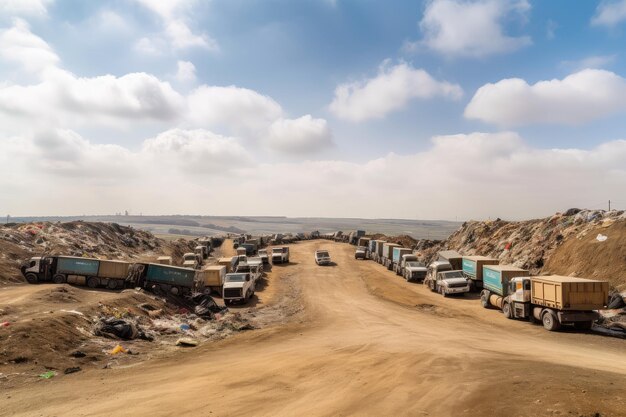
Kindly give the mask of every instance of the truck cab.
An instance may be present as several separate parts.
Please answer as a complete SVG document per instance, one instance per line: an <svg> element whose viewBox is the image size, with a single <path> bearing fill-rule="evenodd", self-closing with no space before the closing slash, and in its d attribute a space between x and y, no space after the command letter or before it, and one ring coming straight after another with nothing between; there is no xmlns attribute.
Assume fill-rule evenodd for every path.
<svg viewBox="0 0 626 417"><path fill-rule="evenodd" d="M365 246L358 246L355 252L355 259L361 259L365 260L366 259L367 249Z"/></svg>
<svg viewBox="0 0 626 417"><path fill-rule="evenodd" d="M258 257L260 257L264 265L265 264L269 264L269 257L268 253L266 249L259 249L257 253Z"/></svg>
<svg viewBox="0 0 626 417"><path fill-rule="evenodd" d="M51 273L51 261L50 263L51 258L39 257L33 257L26 261L22 264L20 269L22 274L27 281L32 284L35 284L39 282L49 280Z"/></svg>
<svg viewBox="0 0 626 417"><path fill-rule="evenodd" d="M199 245L194 248L194 252L202 259L204 260L205 259L208 257L208 254L206 246Z"/></svg>
<svg viewBox="0 0 626 417"><path fill-rule="evenodd" d="M190 253L185 253L183 256L183 260L182 267L188 268L197 269L202 263L201 257L197 254L193 252L188 252Z"/></svg>
<svg viewBox="0 0 626 417"><path fill-rule="evenodd" d="M254 295L255 287L255 282L250 273L230 273L225 275L222 294L225 305L229 305L235 302L246 302Z"/></svg>
<svg viewBox="0 0 626 417"><path fill-rule="evenodd" d="M470 290L469 280L466 278L461 270L448 271L438 272L435 279L435 285L436 289L435 291L441 294L445 297L452 294L463 294L469 292Z"/></svg>
<svg viewBox="0 0 626 417"><path fill-rule="evenodd" d="M289 263L289 248L285 246L281 247L276 247L272 248L272 262L273 264L280 263Z"/></svg>
<svg viewBox="0 0 626 417"><path fill-rule="evenodd" d="M427 269L422 262L415 260L411 260L404 262L403 259L404 264L403 269L403 275L406 281L410 282L414 282L423 281L427 274Z"/></svg>
<svg viewBox="0 0 626 417"><path fill-rule="evenodd" d="M315 253L315 261L317 265L330 265L331 261L331 259L328 251L326 250L317 250Z"/></svg>
<svg viewBox="0 0 626 417"><path fill-rule="evenodd" d="M438 272L448 271L452 270L451 264L445 261L433 261L428 267L426 277L424 280L424 285L428 286L433 292L437 290L436 285L436 280Z"/></svg>

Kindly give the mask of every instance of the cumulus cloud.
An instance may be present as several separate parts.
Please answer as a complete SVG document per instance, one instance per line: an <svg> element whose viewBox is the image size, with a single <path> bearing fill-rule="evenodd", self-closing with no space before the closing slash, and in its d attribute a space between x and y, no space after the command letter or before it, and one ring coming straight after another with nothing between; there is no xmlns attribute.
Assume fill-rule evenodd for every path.
<svg viewBox="0 0 626 417"><path fill-rule="evenodd" d="M164 26L164 35L174 49L184 49L197 47L213 51L219 50L219 46L216 40L204 33L197 34L193 32L189 25L189 14L194 2L190 1L172 0L165 1L159 0L135 0L140 4L160 17ZM151 47L155 45L154 41L143 37L137 49L141 51L151 51Z"/></svg>
<svg viewBox="0 0 626 417"><path fill-rule="evenodd" d="M196 69L194 64L188 61L177 61L177 68L176 79L180 82L184 83L195 82L196 78Z"/></svg>
<svg viewBox="0 0 626 417"><path fill-rule="evenodd" d="M530 86L525 80L516 78L502 80L494 84L487 84L479 88L465 110L465 117L505 126L515 126L540 123L550 123L575 125L606 117L616 113L626 111L626 80L611 71L587 69L568 76L561 80L540 81Z"/></svg>
<svg viewBox="0 0 626 417"><path fill-rule="evenodd" d="M561 66L568 68L573 71L578 71L586 69L602 69L610 65L614 62L617 57L617 54L613 54L611 55L598 55L590 56L583 58L579 60L566 60L561 62Z"/></svg>
<svg viewBox="0 0 626 417"><path fill-rule="evenodd" d="M460 86L444 81L438 81L425 71L421 69L416 69L404 62L391 67L386 60L380 67L376 77L362 81L342 84L336 88L334 98L329 107L332 113L340 118L356 122L383 117L392 112L404 108L411 99L427 99L439 96L455 100L461 98L463 92Z"/></svg>
<svg viewBox="0 0 626 417"><path fill-rule="evenodd" d="M47 9L49 5L53 3L54 0L0 0L0 15L5 16L14 16L37 17L43 17L47 15Z"/></svg>
<svg viewBox="0 0 626 417"><path fill-rule="evenodd" d="M591 20L591 24L595 26L602 26L613 27L626 20L626 0L619 0L610 2L604 1L599 4L594 15Z"/></svg>
<svg viewBox="0 0 626 417"><path fill-rule="evenodd" d="M34 73L38 73L48 68L56 66L60 60L49 44L39 37L32 33L27 22L21 19L17 18L13 20L12 27L0 30L0 58L6 61L12 62L18 65L27 72Z"/></svg>
<svg viewBox="0 0 626 417"><path fill-rule="evenodd" d="M523 18L530 9L530 5L527 0L483 0L472 2L460 0L433 0L427 4L420 26L423 33L423 39L408 45L409 50L424 47L448 56L468 56L477 57L500 53L511 52L532 43L529 36L510 36L504 33L502 21L510 16Z"/></svg>
<svg viewBox="0 0 626 417"><path fill-rule="evenodd" d="M322 150L332 145L332 135L325 119L315 119L310 115L306 115L296 119L280 119L275 121L269 128L268 143L270 147L280 151L294 153L308 153Z"/></svg>

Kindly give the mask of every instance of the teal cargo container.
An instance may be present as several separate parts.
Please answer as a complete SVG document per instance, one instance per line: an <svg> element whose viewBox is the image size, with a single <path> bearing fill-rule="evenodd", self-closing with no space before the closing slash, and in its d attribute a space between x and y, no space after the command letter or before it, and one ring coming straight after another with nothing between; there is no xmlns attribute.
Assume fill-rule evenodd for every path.
<svg viewBox="0 0 626 417"><path fill-rule="evenodd" d="M499 264L499 260L482 256L464 256L462 262L462 269L464 274L469 278L475 281L482 281L483 277L483 265L495 265Z"/></svg>
<svg viewBox="0 0 626 417"><path fill-rule="evenodd" d="M194 269L170 266L169 265L153 264L149 264L146 273L146 281L154 283L167 284L173 286L191 288L194 286L196 272Z"/></svg>
<svg viewBox="0 0 626 417"><path fill-rule="evenodd" d="M509 265L485 265L483 268L483 288L503 297L508 295L508 287L510 279L517 277L524 277L529 276L529 271Z"/></svg>
<svg viewBox="0 0 626 417"><path fill-rule="evenodd" d="M392 259L393 263L399 263L401 260L403 255L412 254L412 250L407 248L395 247L392 250Z"/></svg>
<svg viewBox="0 0 626 417"><path fill-rule="evenodd" d="M76 257L58 257L57 262L56 273L61 274L69 275L92 276L97 276L100 264L100 261L96 259Z"/></svg>

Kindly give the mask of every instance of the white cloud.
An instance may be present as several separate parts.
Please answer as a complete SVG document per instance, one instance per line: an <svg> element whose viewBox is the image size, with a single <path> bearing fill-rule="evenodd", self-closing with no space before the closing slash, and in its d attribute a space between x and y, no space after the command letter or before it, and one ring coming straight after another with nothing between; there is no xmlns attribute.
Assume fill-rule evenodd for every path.
<svg viewBox="0 0 626 417"><path fill-rule="evenodd" d="M602 118L620 112L626 111L626 80L611 71L587 69L570 75L562 80L541 81L531 86L525 80L515 78L502 80L494 84L487 84L479 88L465 110L465 117L505 126L515 126L540 123L551 123L575 125Z"/></svg>
<svg viewBox="0 0 626 417"><path fill-rule="evenodd" d="M268 143L270 147L282 152L299 153L306 153L320 151L332 145L332 135L325 119L314 119L309 114L296 119L280 119L271 124L269 130Z"/></svg>
<svg viewBox="0 0 626 417"><path fill-rule="evenodd" d="M410 100L416 98L427 99L439 96L454 99L460 99L463 93L460 86L444 81L437 81L425 71L421 69L416 69L406 63L401 63L391 67L386 60L380 67L376 77L359 82L348 83L339 85L335 90L335 96L329 108L333 114L340 118L357 122L369 119L385 117L388 113L404 108Z"/></svg>
<svg viewBox="0 0 626 417"><path fill-rule="evenodd" d="M30 73L38 73L48 68L56 66L59 62L59 58L47 42L32 33L27 22L17 18L13 20L13 26L7 29L0 30L0 58L6 61L11 61L17 64L26 71Z"/></svg>
<svg viewBox="0 0 626 417"><path fill-rule="evenodd" d="M602 69L608 66L614 62L617 57L617 54L613 54L611 55L601 55L589 56L579 60L566 60L561 62L561 65L573 71L578 71L586 69Z"/></svg>
<svg viewBox="0 0 626 417"><path fill-rule="evenodd" d="M216 127L225 128L236 133L255 131L266 128L273 122L282 116L283 112L281 106L270 97L262 95L253 90L234 86L222 87L204 85L191 92L188 98L188 104L189 110L188 119L193 125L203 127Z"/></svg>
<svg viewBox="0 0 626 417"><path fill-rule="evenodd" d="M136 51L147 55L161 55L162 53L161 49L155 42L155 41L147 37L142 37L135 43L134 48Z"/></svg>
<svg viewBox="0 0 626 417"><path fill-rule="evenodd" d="M427 6L420 24L424 36L422 40L408 46L416 49L423 46L447 56L473 56L477 57L500 53L511 52L532 43L529 36L523 36L515 37L506 35L503 30L502 21L507 17L511 16L524 18L525 14L531 9L527 0L483 0L472 2L457 0L432 0Z"/></svg>
<svg viewBox="0 0 626 417"><path fill-rule="evenodd" d="M626 20L626 0L619 0L610 2L604 1L599 4L594 15L591 20L591 24L595 26L602 26L613 27Z"/></svg>
<svg viewBox="0 0 626 417"><path fill-rule="evenodd" d="M0 0L0 16L18 16L39 17L43 17L47 15L47 11L48 5L52 4L54 0Z"/></svg>
<svg viewBox="0 0 626 417"><path fill-rule="evenodd" d="M195 1L170 0L166 1L160 0L135 0L140 4L160 17L164 26L164 35L174 49L184 49L196 47L218 52L219 48L217 41L204 33L197 34L193 32L189 26L189 15ZM151 52L151 48L147 47L149 41L152 46L157 42L144 37L148 40L139 40L143 45L138 45L138 50Z"/></svg>
<svg viewBox="0 0 626 417"><path fill-rule="evenodd" d="M196 81L196 69L193 63L186 61L177 61L177 69L176 78L179 82L188 83Z"/></svg>

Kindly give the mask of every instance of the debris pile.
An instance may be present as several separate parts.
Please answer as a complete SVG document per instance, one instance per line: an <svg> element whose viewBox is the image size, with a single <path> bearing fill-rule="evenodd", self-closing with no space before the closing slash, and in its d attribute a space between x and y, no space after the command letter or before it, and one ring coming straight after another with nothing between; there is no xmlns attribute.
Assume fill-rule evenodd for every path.
<svg viewBox="0 0 626 417"><path fill-rule="evenodd" d="M29 257L45 254L57 254L127 260L145 258L160 255L168 255L178 259L185 252L193 251L194 243L182 239L172 242L157 238L151 233L112 223L73 221L64 223L44 222L0 225L0 283L24 281L19 272L20 263Z"/></svg>

